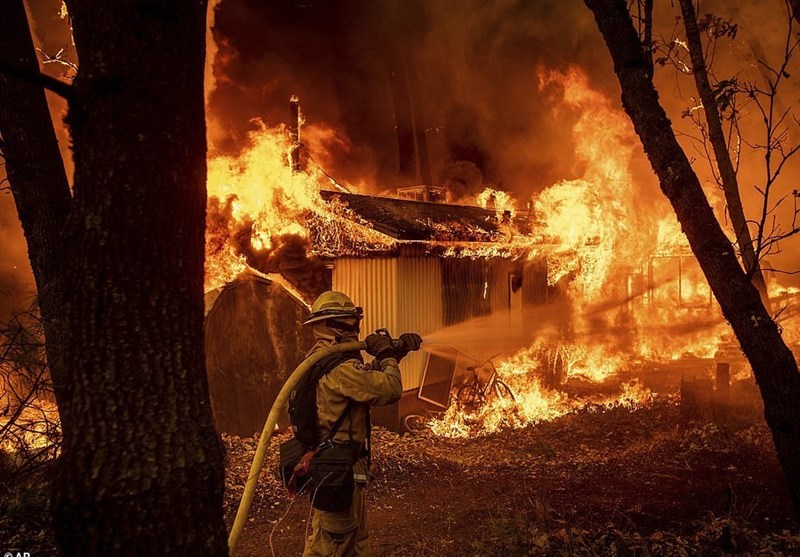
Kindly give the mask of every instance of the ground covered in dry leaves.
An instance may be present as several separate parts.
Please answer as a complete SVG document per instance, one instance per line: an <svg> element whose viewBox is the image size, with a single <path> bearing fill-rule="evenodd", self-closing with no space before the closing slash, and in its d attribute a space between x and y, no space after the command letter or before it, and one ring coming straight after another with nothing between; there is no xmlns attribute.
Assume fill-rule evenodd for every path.
<svg viewBox="0 0 800 557"><path fill-rule="evenodd" d="M603 412L584 411L552 422L475 439L445 439L428 436L401 436L378 428L374 435L376 479L367 491L374 556L579 556L800 555L800 525L794 520L768 430L755 414L688 419L674 402L664 401L634 412L620 408ZM238 556L300 556L309 517L309 502L302 496L290 502L268 470L263 472L251 516L241 540ZM35 481L26 486L7 487L0 495L0 540L5 548L22 546L36 556L56 555L47 522L47 482ZM225 436L228 458L226 520L232 522L257 441ZM276 462L277 441L270 449L268 467Z"/></svg>
<svg viewBox="0 0 800 557"><path fill-rule="evenodd" d="M475 439L446 439L429 436L402 436L380 429L374 433L376 479L368 490L369 519L374 556L419 556L572 555L579 556L800 555L800 539L768 430L753 413L688 419L674 402L664 401L634 412L620 408L601 412L584 411L552 422ZM300 556L309 518L309 503L304 497L290 502L270 472L264 473L240 547L242 556ZM225 437L229 452L226 516L230 525L246 478L257 440ZM271 467L276 461L276 443L267 460Z"/></svg>

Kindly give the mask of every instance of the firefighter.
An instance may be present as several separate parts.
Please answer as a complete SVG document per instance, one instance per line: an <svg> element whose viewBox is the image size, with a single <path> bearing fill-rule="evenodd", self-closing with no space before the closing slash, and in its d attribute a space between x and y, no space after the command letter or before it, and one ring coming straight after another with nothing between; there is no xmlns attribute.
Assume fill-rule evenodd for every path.
<svg viewBox="0 0 800 557"><path fill-rule="evenodd" d="M320 439L325 439L340 415L350 411L333 438L334 443L351 444L357 457L354 467L355 486L352 507L339 513L315 509L312 524L312 533L306 541L303 557L369 556L369 537L363 491L369 480L369 436L370 432L369 407L373 405L388 405L398 400L402 392L401 376L398 363L409 351L419 349L422 339L416 333L405 333L394 343L387 336L375 333L366 336L367 352L376 358L371 362L364 363L354 358L341 363L320 379L317 385L317 408ZM312 306L311 314L304 324L312 327L315 342L311 353L338 343L358 340L362 308L356 306L345 293L329 291L320 295Z"/></svg>

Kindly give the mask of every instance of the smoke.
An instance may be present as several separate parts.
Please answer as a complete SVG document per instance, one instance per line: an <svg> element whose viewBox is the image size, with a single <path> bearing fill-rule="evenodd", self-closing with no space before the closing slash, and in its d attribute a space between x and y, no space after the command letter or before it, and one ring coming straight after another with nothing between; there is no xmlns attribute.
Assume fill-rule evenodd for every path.
<svg viewBox="0 0 800 557"><path fill-rule="evenodd" d="M288 233L272 236L269 249L255 249L252 244L254 222L248 217L238 221L234 216L233 204L238 201L234 195L224 200L214 197L209 198L206 222L206 263L225 254L229 250L242 258L251 267L265 273L279 273L301 292L305 299L312 300L330 287L330 271L320 259L310 257L310 240L297 234Z"/></svg>
<svg viewBox="0 0 800 557"><path fill-rule="evenodd" d="M209 8L208 59L206 72L209 144L213 153L235 154L247 143L247 132L257 127L256 116L273 125L288 120L288 97L298 94L307 122L301 138L316 162L337 180L356 185L361 191L390 191L399 184L395 101L391 78L399 55L418 78L415 109L430 150L433 182L449 187L457 198L472 197L487 185L512 192L521 203L555 182L582 177L585 169L577 156L572 130L580 115L577 111L556 110L552 89L538 87L538 68L562 70L576 64L586 73L592 86L617 104L619 90L609 56L589 11L580 2L503 0L484 2L477 0L353 0L349 2L305 1L211 0ZM748 4L731 0L705 0L700 11L734 19L740 28L735 41L721 42L714 57L720 79L730 75L764 84L759 56L774 65L779 62L785 36L785 17L782 0ZM666 66L657 70L656 81L664 104L715 204L721 208L707 161L687 137L697 131L680 114L695 103L692 79ZM45 53L77 61L67 21L60 16L62 0L38 0L28 3L35 40ZM2 196L3 284L32 285L25 254L24 239L14 219L10 196ZM740 172L746 214L756 218L761 212L760 197L753 186L763 185L763 152L743 145ZM644 209L664 202L645 158L635 140L631 171L637 186L636 203ZM656 2L656 37L667 41L680 30L678 6ZM67 107L61 98L47 95L69 177L73 172L63 116ZM797 236L783 243L783 252L769 262L787 271L800 268ZM798 78L792 69L778 100L783 108L800 106ZM757 111L749 105L743 131L752 144L763 143ZM786 167L776 187L778 197L795 189L800 160ZM778 222L787 222L792 205L789 198L778 211ZM49 75L61 76L66 68L55 63L42 66ZM800 275L780 277L781 282L800 284ZM800 139L797 127L790 127L790 140Z"/></svg>
<svg viewBox="0 0 800 557"><path fill-rule="evenodd" d="M466 1L455 6L449 2L356 1L347 3L309 2L277 2L268 4L249 0L221 3L217 13L214 33L219 49L216 89L210 98L210 110L221 123L214 136L214 145L224 152L234 152L243 146L253 117L261 117L273 125L288 119L288 98L297 93L309 123L325 124L349 140L327 162L330 172L352 182L376 183L376 189L391 189L399 183L395 107L390 79L397 49L401 51L409 72L416 70L419 80L419 95L415 97L431 155L434 182L465 185L466 193L478 193L483 185L496 184L524 196L559 179L574 177L569 115L553 115L539 87L535 69L542 63L555 68L577 63L609 82L611 66L588 12L554 1L534 3Z"/></svg>
<svg viewBox="0 0 800 557"><path fill-rule="evenodd" d="M209 99L216 89L216 76L214 71L215 65L219 51L218 45L213 36L213 30L215 26L217 9L222 0L210 0L208 4L207 11L206 50L204 76L204 88L207 119L207 140L209 150L213 150L213 138L210 130L218 128L214 120L213 112L209 110Z"/></svg>

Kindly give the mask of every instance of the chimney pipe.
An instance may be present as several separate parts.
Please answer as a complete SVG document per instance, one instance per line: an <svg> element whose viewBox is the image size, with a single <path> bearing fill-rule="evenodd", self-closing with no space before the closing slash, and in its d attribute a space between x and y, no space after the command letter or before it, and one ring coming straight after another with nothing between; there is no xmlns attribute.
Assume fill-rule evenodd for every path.
<svg viewBox="0 0 800 557"><path fill-rule="evenodd" d="M290 137L292 144L290 152L292 173L300 172L300 148L299 135L300 121L299 100L297 96L293 95L290 99L290 108L289 129Z"/></svg>

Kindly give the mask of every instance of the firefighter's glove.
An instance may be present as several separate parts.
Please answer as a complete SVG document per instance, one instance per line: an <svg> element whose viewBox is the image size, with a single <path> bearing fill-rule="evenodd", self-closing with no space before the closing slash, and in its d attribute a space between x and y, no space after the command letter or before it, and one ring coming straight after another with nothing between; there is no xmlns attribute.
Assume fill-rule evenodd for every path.
<svg viewBox="0 0 800 557"><path fill-rule="evenodd" d="M394 355L398 361L402 359L411 351L415 351L419 350L423 341L422 337L416 333L402 333L396 342L396 346L394 351Z"/></svg>
<svg viewBox="0 0 800 557"><path fill-rule="evenodd" d="M365 338L366 348L366 352L378 359L381 360L385 358L394 356L394 350L392 344L392 339L385 335L376 333L372 333Z"/></svg>

